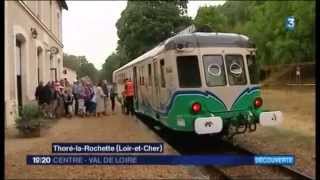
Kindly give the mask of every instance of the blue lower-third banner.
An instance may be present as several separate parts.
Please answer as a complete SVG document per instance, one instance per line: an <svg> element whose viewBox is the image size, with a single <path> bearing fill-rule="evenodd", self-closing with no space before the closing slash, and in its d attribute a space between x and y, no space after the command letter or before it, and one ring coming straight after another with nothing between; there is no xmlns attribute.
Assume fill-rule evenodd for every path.
<svg viewBox="0 0 320 180"><path fill-rule="evenodd" d="M257 156L235 155L27 155L26 161L28 165L294 165L295 161L294 156L290 155L261 155Z"/></svg>

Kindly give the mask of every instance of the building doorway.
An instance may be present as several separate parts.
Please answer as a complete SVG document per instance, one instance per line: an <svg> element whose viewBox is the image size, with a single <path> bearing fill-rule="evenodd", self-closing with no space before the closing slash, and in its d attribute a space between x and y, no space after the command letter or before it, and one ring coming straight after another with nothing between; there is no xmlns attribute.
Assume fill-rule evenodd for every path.
<svg viewBox="0 0 320 180"><path fill-rule="evenodd" d="M15 53L16 59L16 76L17 98L19 110L21 108L23 103L22 100L22 71L21 67L22 61L22 42L18 40L16 40L16 55Z"/></svg>
<svg viewBox="0 0 320 180"><path fill-rule="evenodd" d="M57 81L57 69L55 68L50 68L51 76L51 80L53 81Z"/></svg>

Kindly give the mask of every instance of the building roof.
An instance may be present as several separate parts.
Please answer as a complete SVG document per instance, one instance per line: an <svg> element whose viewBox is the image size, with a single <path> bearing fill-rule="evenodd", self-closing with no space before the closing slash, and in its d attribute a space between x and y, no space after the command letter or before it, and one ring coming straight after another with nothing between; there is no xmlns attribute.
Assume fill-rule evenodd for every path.
<svg viewBox="0 0 320 180"><path fill-rule="evenodd" d="M57 1L61 7L65 9L66 10L68 10L68 8L67 4L65 0L57 0Z"/></svg>

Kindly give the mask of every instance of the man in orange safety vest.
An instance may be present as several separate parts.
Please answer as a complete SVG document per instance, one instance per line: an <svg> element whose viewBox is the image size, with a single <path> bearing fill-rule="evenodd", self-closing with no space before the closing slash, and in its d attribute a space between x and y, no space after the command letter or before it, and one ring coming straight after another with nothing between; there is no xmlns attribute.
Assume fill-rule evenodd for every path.
<svg viewBox="0 0 320 180"><path fill-rule="evenodd" d="M130 112L132 116L133 115L134 115L133 99L134 95L134 85L130 78L125 82L125 89L126 103L127 107L126 109L127 111L126 113L128 116Z"/></svg>

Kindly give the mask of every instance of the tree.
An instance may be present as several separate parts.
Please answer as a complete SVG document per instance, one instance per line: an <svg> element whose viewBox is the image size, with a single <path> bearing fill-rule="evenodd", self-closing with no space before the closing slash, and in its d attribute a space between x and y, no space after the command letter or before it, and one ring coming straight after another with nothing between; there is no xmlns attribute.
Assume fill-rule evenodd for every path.
<svg viewBox="0 0 320 180"><path fill-rule="evenodd" d="M95 82L98 82L99 78L98 75L99 71L96 69L92 63L83 63L85 64L81 64L77 72L78 77L81 77L79 78L86 76L90 77L91 80Z"/></svg>
<svg viewBox="0 0 320 180"><path fill-rule="evenodd" d="M226 18L223 14L219 13L219 12L215 6L206 6L198 8L198 12L197 15L194 21L194 23L196 27L199 31L203 31L207 32L211 30L211 31L220 32L225 31L225 27L227 19Z"/></svg>
<svg viewBox="0 0 320 180"><path fill-rule="evenodd" d="M258 61L262 64L278 64L293 63L307 61L313 61L315 53L315 25L314 21L315 15L315 2L313 1L306 2L296 1L283 1L279 2L273 1L266 1L262 2L254 1L228 1L221 6L212 7L212 6L199 8L194 22L197 27L209 26L212 30L219 31L245 34L254 41L258 50L257 55ZM296 20L296 28L291 32L287 31L285 27L285 21L288 16L294 16Z"/></svg>
<svg viewBox="0 0 320 180"><path fill-rule="evenodd" d="M191 17L185 16L186 10L186 5L187 1L145 1L141 2L137 1L128 1L126 9L121 13L121 18L117 21L116 25L119 38L118 45L119 55L125 59L121 59L126 63L130 61L151 49L159 43L164 40L168 38L181 30L191 24Z"/></svg>
<svg viewBox="0 0 320 180"><path fill-rule="evenodd" d="M85 76L89 76L92 80L96 82L98 79L98 71L94 66L92 63L89 63L85 56L79 56L71 55L64 53L64 55L63 66L71 69L76 71L78 77L80 78Z"/></svg>
<svg viewBox="0 0 320 180"><path fill-rule="evenodd" d="M120 67L120 56L118 54L114 53L112 53L106 60L102 67L102 70L100 72L100 80L107 80L108 82L112 82L112 72L118 68Z"/></svg>

